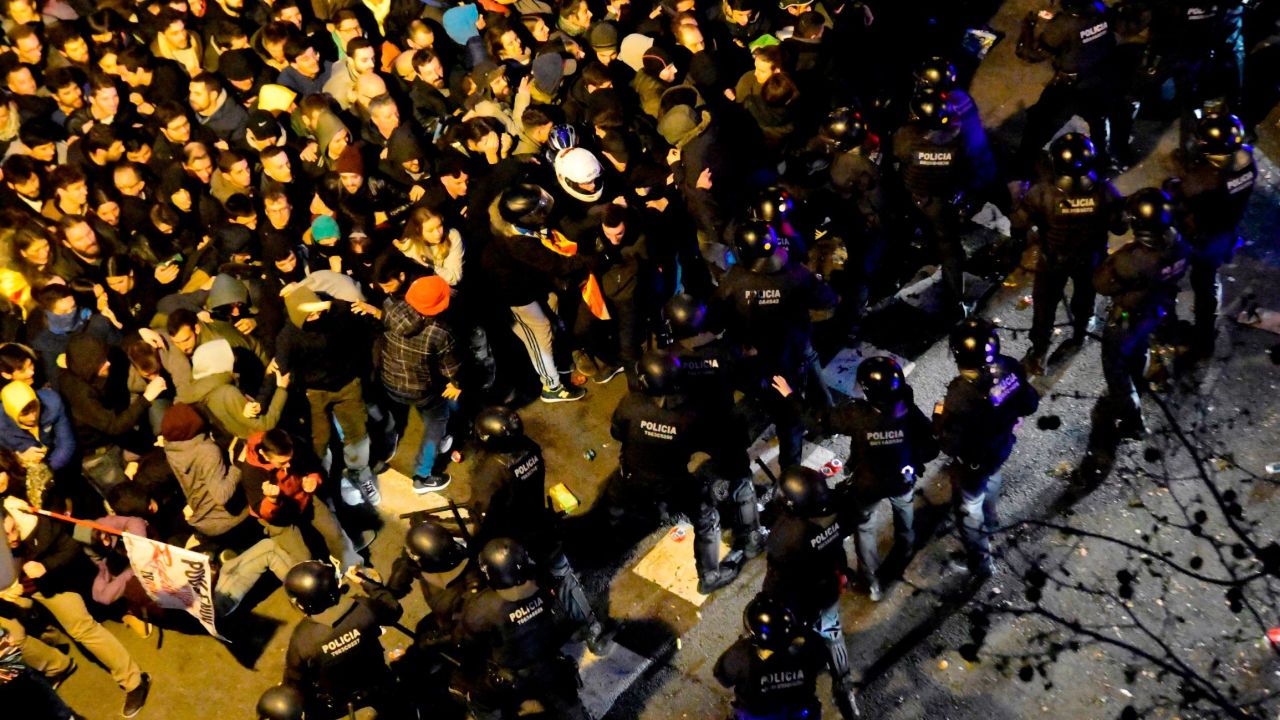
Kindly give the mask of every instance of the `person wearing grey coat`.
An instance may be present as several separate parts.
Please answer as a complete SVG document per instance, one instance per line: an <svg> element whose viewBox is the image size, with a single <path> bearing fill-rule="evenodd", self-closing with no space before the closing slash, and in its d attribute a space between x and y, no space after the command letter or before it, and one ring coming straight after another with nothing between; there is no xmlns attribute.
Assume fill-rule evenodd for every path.
<svg viewBox="0 0 1280 720"><path fill-rule="evenodd" d="M214 442L206 430L203 418L189 405L178 403L166 410L161 432L166 458L186 498L190 513L187 520L202 541L216 539L217 544L224 545L242 532L246 534L245 540L261 538L262 532L250 516L244 495L240 488L240 470L228 461L227 453Z"/></svg>

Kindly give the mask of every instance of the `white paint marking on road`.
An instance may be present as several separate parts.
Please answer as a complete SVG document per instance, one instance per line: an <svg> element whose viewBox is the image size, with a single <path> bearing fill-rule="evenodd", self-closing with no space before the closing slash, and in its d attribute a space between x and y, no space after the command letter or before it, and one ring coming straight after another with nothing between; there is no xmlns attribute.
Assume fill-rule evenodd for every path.
<svg viewBox="0 0 1280 720"><path fill-rule="evenodd" d="M690 524L680 523L666 532L662 538L631 570L638 575L697 607L701 607L709 597L697 591L698 579L693 553L694 531ZM721 541L720 552L721 559L729 553L729 546Z"/></svg>
<svg viewBox="0 0 1280 720"><path fill-rule="evenodd" d="M379 476L379 488L383 498L381 509L397 515L413 512L441 510L449 507L450 499L438 492L430 492L423 494L418 494L413 491L411 478L393 469L388 469ZM470 513L464 508L460 508L460 513L463 518L468 518Z"/></svg>

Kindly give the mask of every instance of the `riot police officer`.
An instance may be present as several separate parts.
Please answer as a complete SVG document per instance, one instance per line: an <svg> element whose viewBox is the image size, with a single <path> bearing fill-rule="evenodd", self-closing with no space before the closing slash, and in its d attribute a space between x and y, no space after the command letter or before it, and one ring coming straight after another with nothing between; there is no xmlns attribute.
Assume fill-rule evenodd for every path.
<svg viewBox="0 0 1280 720"><path fill-rule="evenodd" d="M771 185L760 191L748 209L749 219L764 222L774 229L788 262L806 262L813 235L812 229L800 208L798 200L784 187L777 185Z"/></svg>
<svg viewBox="0 0 1280 720"><path fill-rule="evenodd" d="M477 559L490 587L466 602L459 628L459 636L467 652L468 669L476 675L468 699L472 714L479 720L503 720L516 717L518 708L527 700L536 700L554 717L569 720L585 720L589 718L578 696L579 680L575 663L559 651L566 635L553 609L554 601L546 590L537 584L535 566L524 548L510 538L496 538L487 542Z"/></svg>
<svg viewBox="0 0 1280 720"><path fill-rule="evenodd" d="M1051 59L1054 75L1035 104L1028 109L1019 155L1026 177L1031 177L1046 142L1074 115L1079 115L1086 121L1104 159L1127 154L1128 138L1108 136L1109 123L1121 129L1127 128L1128 123L1114 120L1127 108L1117 98L1112 59L1117 42L1107 16L1107 7L1098 0L1061 0L1059 11L1039 27L1034 39L1035 50Z"/></svg>
<svg viewBox="0 0 1280 720"><path fill-rule="evenodd" d="M481 519L476 541L482 543L497 537L511 538L520 544L551 577L553 594L571 623L579 628L579 635L586 640L593 653L603 656L609 648L609 635L591 607L577 575L564 552L558 518L548 505L545 483L546 468L541 446L525 434L521 417L513 410L495 405L479 412L474 422L475 433L483 449L471 482L471 511Z"/></svg>
<svg viewBox="0 0 1280 720"><path fill-rule="evenodd" d="M1000 352L1000 344L994 326L982 319L971 318L963 322L950 334L950 348L960 374L949 385L944 400L935 406L933 424L941 449L951 458L950 471L958 525L967 554L966 568L977 578L989 577L993 571L989 533L997 527L997 503L1002 481L1000 468L1011 453L1016 439L1014 433L1022 418L1035 412L1039 403L1039 394L1028 381L1021 364Z"/></svg>
<svg viewBox="0 0 1280 720"><path fill-rule="evenodd" d="M1062 347L1073 348L1082 345L1094 312L1093 272L1106 252L1109 231L1119 234L1125 231L1123 220L1123 198L1110 182L1099 178L1094 146L1088 135L1068 133L1052 141L1049 153L1052 167L1052 177L1037 181L1023 196L1010 220L1015 235L1031 237L1039 246L1033 291L1033 321L1030 333L1031 346L1024 359L1027 372L1035 376L1043 373L1057 310L1069 279L1073 283L1073 292L1070 307L1073 333Z"/></svg>
<svg viewBox="0 0 1280 720"><path fill-rule="evenodd" d="M973 158L969 156L968 144L951 102L945 95L934 90L924 90L911 101L911 120L894 136L893 153L908 199L908 210L927 241L931 243L940 257L945 295L942 313L967 312L961 304L965 301L963 274L965 255L959 235L965 210L973 187Z"/></svg>
<svg viewBox="0 0 1280 720"><path fill-rule="evenodd" d="M800 624L816 633L824 642L833 679L833 695L842 715L847 718L855 714L854 688L839 611L839 598L847 562L842 543L848 533L846 524L842 524L836 501L823 475L818 471L798 465L785 468L779 481L785 509L771 530L768 541L766 574L762 591L792 610Z"/></svg>
<svg viewBox="0 0 1280 720"><path fill-rule="evenodd" d="M766 391L775 376L782 376L793 387L809 390L807 397L823 414L831 407L831 396L822 377L818 357L811 344L812 328L810 312L833 309L838 301L835 293L811 271L799 264L787 264L785 254L779 251L776 233L768 224L750 220L739 226L734 238L739 260L726 274L717 290L716 301L723 312L730 341L743 349L747 390L761 398L776 426L780 448L780 461L784 466L799 462L803 436L803 427L796 403L780 401L775 393Z"/></svg>
<svg viewBox="0 0 1280 720"><path fill-rule="evenodd" d="M674 343L669 350L678 362L685 395L700 416L717 419L718 442L714 467L717 475L729 481L727 508L732 526L739 529L734 535L735 550L741 549L748 558L756 557L764 547L747 449L750 442L746 420L735 405L734 394L739 359L724 342L721 335L711 330L705 305L689 294L677 294L664 306L664 317Z"/></svg>
<svg viewBox="0 0 1280 720"><path fill-rule="evenodd" d="M879 602L883 594L877 575L880 559L877 545L878 533L871 519L880 500L889 499L893 514L896 550L909 554L914 546L913 509L915 482L928 462L938 455L938 449L929 420L915 405L912 391L897 361L885 355L864 358L857 368L856 379L864 397L841 405L833 412L829 430L851 437L850 454L845 466L853 481L853 498L858 517L856 544L860 567L872 601Z"/></svg>
<svg viewBox="0 0 1280 720"><path fill-rule="evenodd" d="M1174 315L1179 282L1187 270L1189 250L1173 228L1173 207L1170 198L1160 189L1147 188L1132 194L1125 209L1136 239L1106 258L1095 272L1094 282L1098 292L1112 298L1102 342L1103 370L1108 389L1108 399L1120 437L1141 437L1145 432L1135 379L1141 377L1147 361L1151 334L1168 318Z"/></svg>
<svg viewBox="0 0 1280 720"><path fill-rule="evenodd" d="M915 91L917 95L924 93L936 93L944 97L950 102L965 143L966 155L971 161L970 169L974 174L973 185L974 189L985 189L997 180L996 165L993 152L977 105L971 95L957 84L957 72L954 64L945 58L934 56L918 64L914 73Z"/></svg>
<svg viewBox="0 0 1280 720"><path fill-rule="evenodd" d="M744 610L743 623L747 634L735 641L717 660L712 673L721 684L734 690L734 720L765 718L783 720L820 719L822 707L816 693L816 681L824 663L823 655L807 630L784 603L762 593L754 598Z"/></svg>
<svg viewBox="0 0 1280 720"><path fill-rule="evenodd" d="M260 697L256 706L256 711L260 720L304 720L305 699L302 694L297 688L286 684L280 684L267 689Z"/></svg>
<svg viewBox="0 0 1280 720"><path fill-rule="evenodd" d="M349 717L412 717L409 711L402 707L379 640L381 627L394 624L401 617L401 606L386 588L376 583L366 583L357 572L349 572L346 577L366 593L362 596L343 596L334 567L318 560L296 564L286 575L284 586L292 604L307 616L294 628L286 656L285 682L301 690L305 698L307 717L325 719Z"/></svg>
<svg viewBox="0 0 1280 720"><path fill-rule="evenodd" d="M429 651L452 645L452 633L465 601L484 589L484 580L463 543L437 522L426 521L413 526L407 533L403 552L394 562L387 587L398 600L408 595L416 580L430 613L418 625L415 640L419 650Z"/></svg>
<svg viewBox="0 0 1280 720"><path fill-rule="evenodd" d="M623 479L610 504L654 505L687 515L693 523L695 563L699 579L698 590L705 595L729 584L740 573L738 558L719 559L720 527L719 503L727 500L727 485L709 471L714 463L704 462L695 474L688 467L696 453L707 453L713 458L718 457L717 418L704 417L682 392L679 360L667 351L650 351L643 356L637 368L639 389L631 392L620 401L611 418L611 436L620 442L620 469Z"/></svg>
<svg viewBox="0 0 1280 720"><path fill-rule="evenodd" d="M1231 258L1237 241L1237 229L1252 195L1258 172L1251 147L1244 143L1244 130L1239 120L1231 115L1220 114L1204 118L1196 129L1196 149L1178 169L1178 176L1167 181L1165 185L1175 202L1176 225L1191 248L1190 279L1195 296L1195 350L1202 358L1211 355L1215 342L1215 323L1221 292L1217 269Z"/></svg>

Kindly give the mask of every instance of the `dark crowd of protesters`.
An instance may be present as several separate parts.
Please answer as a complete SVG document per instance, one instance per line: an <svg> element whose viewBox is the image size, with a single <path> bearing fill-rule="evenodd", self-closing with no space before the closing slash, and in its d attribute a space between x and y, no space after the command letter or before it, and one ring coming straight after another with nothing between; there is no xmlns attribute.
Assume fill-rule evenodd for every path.
<svg viewBox="0 0 1280 720"><path fill-rule="evenodd" d="M53 691L77 666L47 629L51 620L108 670L124 693L123 716L141 711L152 681L98 619L113 614L144 637L166 613L141 589L115 532L130 532L209 554L218 569L218 614L229 617L263 573L280 578L313 557L359 578L381 500L380 479L414 412L423 426L409 481L417 494L447 489L450 451L472 438L472 419L486 406L576 402L604 382L628 382L633 396L612 417L626 478L669 480L661 443L731 414L737 388L776 424L784 468L798 464L808 410L833 433L883 432L867 412L923 423L896 365L864 378L882 406L836 410L819 374L811 317L839 344L856 341L864 312L928 262L941 265L939 316L951 325L976 312L960 236L984 202L1011 216L1014 242L1040 245L1032 351L1015 368L988 327L969 321L951 339L963 374L947 397L960 415L1044 372L1056 307L1071 279L1073 340L1083 344L1097 292L1115 298L1102 345L1114 419L1123 435L1142 432L1134 375L1186 272L1196 293L1194 355L1212 354L1219 266L1228 259L1256 172L1247 138L1276 100L1275 3L1061 0L1025 22L1017 55L1054 68L1017 148L992 146L965 83L998 36L980 29L999 1L897 3L868 0L485 0L454 5L436 0L6 0L0 57L0 484L5 534L23 572L0 596L0 691L41 703L33 717L72 717ZM998 462L968 462L984 440L940 410L934 421L944 451L974 471L974 486L956 490L975 573L991 572L980 507L999 493ZM1178 177L1126 200L1106 181L1137 161L1129 137L1138 108L1179 122ZM735 421L720 427L712 457L740 509L756 505ZM907 544L917 456L884 489ZM780 487L797 517L826 517L827 504L807 505L804 477ZM523 587L521 549L502 546L483 564L493 587L501 560ZM874 486L884 441L848 470ZM1107 235L1133 228L1139 242L1105 263ZM737 573L700 564L700 587L710 593ZM1016 422L1035 402L1020 400L997 451L1007 456ZM753 553L764 550L757 518L743 520ZM690 397L702 422L692 421L670 397ZM872 546L869 510L852 523ZM37 511L97 522L89 531ZM737 365L732 378L717 372L721 351ZM1091 137L1060 129L1078 114ZM874 567L862 571L878 600Z"/></svg>

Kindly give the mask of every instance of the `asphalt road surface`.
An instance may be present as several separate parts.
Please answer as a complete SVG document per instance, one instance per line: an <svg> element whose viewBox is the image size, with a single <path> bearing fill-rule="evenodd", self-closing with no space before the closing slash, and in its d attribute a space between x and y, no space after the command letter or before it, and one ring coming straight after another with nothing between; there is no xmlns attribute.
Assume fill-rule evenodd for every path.
<svg viewBox="0 0 1280 720"><path fill-rule="evenodd" d="M926 475L917 507L918 550L876 605L854 586L841 602L864 718L1140 718L1276 717L1280 667L1265 632L1280 623L1279 477L1263 469L1280 458L1279 335L1224 321L1218 357L1143 400L1151 434L1143 441L1111 447L1091 436L1091 413L1103 390L1097 340L1049 368L1040 411L1022 426L1016 451L1006 467L996 576L977 588L948 566L961 549L948 511L949 491L934 465ZM571 554L598 606L622 621L621 650L609 658L584 662L585 694L592 709L610 718L723 718L731 696L711 678L713 662L740 632L741 611L763 580L763 559L750 562L737 583L706 600L689 591L690 551L677 529L642 528L626 536L610 534L591 511L571 522ZM140 717L209 720L249 718L259 692L279 681L289 633L297 615L274 584L263 583L260 605L228 627L230 646L184 626L144 641L117 623L107 623L155 680L150 700ZM619 379L591 389L585 402L548 406L535 403L523 411L529 433L544 445L553 481L566 483L590 510L616 466L616 445L608 442L607 417L626 389ZM928 301L923 297L901 297L868 322L868 342L839 355L828 369L834 383L845 388L860 353L891 350L908 361L918 404L928 410L955 372L939 333L908 307ZM1048 68L1021 64L1012 55L1018 20L1032 3L1010 0L990 23L1009 35L978 68L971 89L997 144L1013 145L1025 110L1048 78ZM1280 310L1277 178L1275 166L1263 159L1263 179L1242 233L1248 241L1223 273L1226 316L1250 293L1262 307ZM372 565L388 571L407 526L402 514L444 504L439 496L415 496L402 475L383 477L383 528L372 550ZM997 285L979 312L1002 326L1007 353L1020 357L1031 321L1029 273L1017 271ZM76 651L82 669L62 687L65 699L90 720L117 718L121 696L105 672ZM1139 122L1139 145L1147 159L1116 181L1123 193L1159 182L1168 175L1173 138L1167 121ZM845 440L835 438L805 447L810 464L842 456ZM453 467L448 499L467 501L466 461ZM766 434L754 450L767 461L777 453ZM424 612L415 594L408 599L408 626ZM382 638L389 649L407 644L399 631ZM405 442L394 466L405 470L412 443ZM974 246L992 240L991 232L974 232ZM1191 297L1185 292L1178 311L1188 318ZM1258 143L1277 147L1274 127Z"/></svg>

